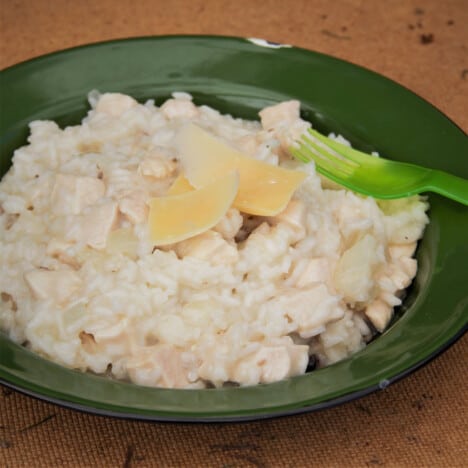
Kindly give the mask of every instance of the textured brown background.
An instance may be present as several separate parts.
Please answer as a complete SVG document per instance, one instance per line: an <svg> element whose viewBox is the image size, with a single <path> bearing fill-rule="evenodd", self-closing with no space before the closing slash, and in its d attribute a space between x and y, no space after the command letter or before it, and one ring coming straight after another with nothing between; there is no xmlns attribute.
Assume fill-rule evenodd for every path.
<svg viewBox="0 0 468 468"><path fill-rule="evenodd" d="M0 395L0 466L206 466L223 468L246 467L303 466L468 466L467 386L468 339L466 335L445 354L408 378L366 398L323 412L262 422L225 425L183 425L143 423L86 415L35 400L4 388ZM468 132L468 0L343 0L331 2L324 0L255 1L237 0L131 0L75 0L0 0L0 68L49 52L85 43L132 36L174 34L217 34L265 38L316 50L363 65L397 81L431 102Z"/></svg>

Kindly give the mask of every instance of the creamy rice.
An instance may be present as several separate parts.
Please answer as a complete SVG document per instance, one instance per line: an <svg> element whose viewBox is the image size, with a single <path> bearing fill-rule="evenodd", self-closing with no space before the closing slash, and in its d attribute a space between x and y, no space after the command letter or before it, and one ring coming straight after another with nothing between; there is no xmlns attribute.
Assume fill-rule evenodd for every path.
<svg viewBox="0 0 468 468"><path fill-rule="evenodd" d="M361 350L377 331L384 331L416 272L415 248L427 221L427 203L420 197L383 202L351 193L318 177L312 164L305 165L291 159L286 148L310 125L299 118L299 103L291 101L262 110L260 123L236 119L205 106L196 107L187 93L176 93L159 108L150 100L141 105L126 95L90 93L91 110L80 125L61 129L52 121L31 122L29 144L15 151L12 167L0 183L1 276L0 327L15 341L64 366L110 375L144 385L175 388L200 388L235 383L242 385L267 383L304 373L312 361L324 367ZM177 244L158 248L149 240L147 202L151 197L164 195L178 174L177 133L190 121L254 158L308 173L284 212L271 218L246 215L231 207L214 229Z"/></svg>

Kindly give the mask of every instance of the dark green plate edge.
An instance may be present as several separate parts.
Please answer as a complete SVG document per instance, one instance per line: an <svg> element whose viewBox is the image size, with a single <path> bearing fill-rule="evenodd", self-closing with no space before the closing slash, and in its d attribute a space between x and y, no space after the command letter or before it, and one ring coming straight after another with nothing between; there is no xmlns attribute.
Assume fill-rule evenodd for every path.
<svg viewBox="0 0 468 468"><path fill-rule="evenodd" d="M381 387L377 384L371 385L363 389L343 395L332 397L323 401L310 405L305 402L297 402L281 407L250 410L247 415L235 410L212 416L198 416L191 413L186 415L179 413L173 416L157 410L148 415L137 412L133 412L127 408L119 407L122 412L110 410L107 406L112 408L116 406L104 404L99 408L71 402L58 396L51 396L54 392L49 392L49 396L26 388L29 382L23 382L23 385L16 385L9 381L1 379L4 384L35 397L73 408L99 414L140 419L148 419L162 421L223 421L248 420L290 414L328 407L365 395ZM231 41L240 44L245 47L246 43L245 39L207 36L166 36L152 38L146 37L133 39L112 41L82 46L36 58L29 61L14 65L5 71L27 64L80 49L89 48L96 46L108 45L150 40L166 40L170 39L183 40ZM445 343L423 359L417 362L412 366L386 380L386 384L396 381L426 363L448 347L466 332L467 327L466 322L459 330L448 339ZM353 67L360 73L374 74L380 80L386 80L394 86L402 87L394 82L361 67L331 57L297 48L292 48L293 51L305 52L311 56L320 57L325 60ZM415 97L422 100L427 105L434 107L409 91ZM453 127L454 123L441 114ZM233 416L228 413L238 413ZM299 378L289 379L294 381Z"/></svg>

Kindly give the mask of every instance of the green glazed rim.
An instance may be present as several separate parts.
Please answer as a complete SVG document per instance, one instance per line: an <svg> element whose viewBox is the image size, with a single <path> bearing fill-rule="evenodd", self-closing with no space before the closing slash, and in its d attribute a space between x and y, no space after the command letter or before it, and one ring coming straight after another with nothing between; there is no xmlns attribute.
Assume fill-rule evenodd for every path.
<svg viewBox="0 0 468 468"><path fill-rule="evenodd" d="M14 149L26 143L29 121L50 118L63 126L78 123L87 111L87 93L92 89L127 93L140 100L152 98L159 104L175 90L192 93L197 104L206 104L238 117L255 119L260 108L285 99L301 100L303 117L311 121L318 130L339 132L363 151L378 150L381 155L452 172L468 178L468 139L465 133L430 104L398 84L369 70L329 56L298 48L247 39L215 36L163 36L127 39L87 45L47 55L15 65L0 72L0 161L2 174L8 169ZM332 366L272 384L248 387L196 390L172 390L143 387L65 368L44 359L11 341L5 334L0 334L0 382L27 394L68 407L97 414L158 421L190 421L194 422L250 420L322 409L362 396L389 385L427 362L459 338L467 330L468 226L467 208L431 193L430 223L417 250L419 270L403 304L390 328L357 354Z"/></svg>

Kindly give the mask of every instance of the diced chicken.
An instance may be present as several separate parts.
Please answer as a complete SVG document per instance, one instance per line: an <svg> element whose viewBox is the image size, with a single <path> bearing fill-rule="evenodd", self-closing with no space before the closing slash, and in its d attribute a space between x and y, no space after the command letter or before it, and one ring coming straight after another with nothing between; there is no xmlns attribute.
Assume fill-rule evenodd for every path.
<svg viewBox="0 0 468 468"><path fill-rule="evenodd" d="M372 303L368 305L365 311L365 314L377 330L381 332L386 328L392 317L393 313L393 308L389 305L380 299L375 299Z"/></svg>
<svg viewBox="0 0 468 468"><path fill-rule="evenodd" d="M367 301L373 297L375 285L374 274L384 261L383 254L381 248L376 240L373 236L366 234L365 236L344 252L337 264L334 274L335 287L339 293L343 295L346 301L350 302L363 302Z"/></svg>
<svg viewBox="0 0 468 468"><path fill-rule="evenodd" d="M359 316L348 309L342 319L329 324L324 331L311 346L311 350L318 358L321 366L325 366L341 360L352 354L365 346L365 342L362 335L369 337L370 333L369 329Z"/></svg>
<svg viewBox="0 0 468 468"><path fill-rule="evenodd" d="M259 114L261 118L262 127L266 130L273 131L275 136L279 141L282 149L287 153L289 149L298 139L306 129L310 127L309 123L301 119L299 111L300 107L300 101L292 100L268 107L262 110Z"/></svg>
<svg viewBox="0 0 468 468"><path fill-rule="evenodd" d="M210 230L201 234L175 244L175 250L178 256L182 258L189 256L203 260L207 260L216 265L219 264L230 264L236 262L238 259L238 252L236 247L230 244L217 232Z"/></svg>
<svg viewBox="0 0 468 468"><path fill-rule="evenodd" d="M234 208L230 208L226 213L226 214L216 226L214 226L213 230L220 233L224 238L230 240L234 239L237 234L242 226L243 222L243 218L239 211Z"/></svg>
<svg viewBox="0 0 468 468"><path fill-rule="evenodd" d="M148 214L148 206L146 205L146 201L147 197L145 193L141 191L136 191L131 193L127 196L119 200L118 207L119 205L119 211L133 224L138 224L146 221Z"/></svg>
<svg viewBox="0 0 468 468"><path fill-rule="evenodd" d="M313 258L307 263L307 265L304 270L298 279L296 283L298 288L302 288L310 286L314 283L321 282L327 282L330 276L330 264L328 259L323 257Z"/></svg>
<svg viewBox="0 0 468 468"><path fill-rule="evenodd" d="M338 223L344 246L347 248L354 244L367 233L371 233L376 237L380 237L384 235L384 226L379 213L375 202L365 201L362 200L352 193L339 192L343 194L339 199L335 199L332 203L333 208L331 209L335 218Z"/></svg>
<svg viewBox="0 0 468 468"><path fill-rule="evenodd" d="M253 230L247 239L240 244L240 250L242 253L242 258L250 268L255 269L260 272L263 268L263 264L273 264L277 259L282 262L283 256L288 254L294 241L294 234L289 227L281 223L276 226L271 226L266 222L264 222ZM258 260L259 256L265 258L259 264Z"/></svg>
<svg viewBox="0 0 468 468"><path fill-rule="evenodd" d="M54 271L39 269L30 271L25 274L25 279L34 297L41 300L50 299L59 304L66 302L74 293L78 291L81 286L82 282L81 278L76 272L68 270Z"/></svg>
<svg viewBox="0 0 468 468"><path fill-rule="evenodd" d="M51 202L52 210L56 215L77 214L81 213L84 208L91 205L104 196L105 190L105 184L99 179L91 177L84 177L65 174L57 174L51 197Z"/></svg>
<svg viewBox="0 0 468 468"><path fill-rule="evenodd" d="M190 100L186 99L169 99L161 106L161 110L165 116L169 119L184 118L191 119L198 116L199 112L197 108Z"/></svg>
<svg viewBox="0 0 468 468"><path fill-rule="evenodd" d="M140 175L152 177L159 179L165 178L173 175L177 167L177 163L174 161L166 158L162 156L155 156L146 158L140 163L139 168Z"/></svg>
<svg viewBox="0 0 468 468"><path fill-rule="evenodd" d="M378 285L380 289L378 293L378 298L390 306L393 307L401 304L401 295L400 293L410 285L416 273L417 267L417 261L413 258L402 256L387 265L377 274L376 279Z"/></svg>
<svg viewBox="0 0 468 468"><path fill-rule="evenodd" d="M304 345L292 346L286 346L264 346L254 353L243 359L235 368L233 372L233 380L251 384L275 382L304 372L306 368L308 360L308 346Z"/></svg>
<svg viewBox="0 0 468 468"><path fill-rule="evenodd" d="M301 375L305 372L309 361L309 345L292 345L287 347L290 358L291 365L290 367L289 376Z"/></svg>
<svg viewBox="0 0 468 468"><path fill-rule="evenodd" d="M389 277L395 286L396 290L402 290L408 287L411 282L414 275L409 275L402 266L397 267L393 265L391 265ZM414 270L411 269L410 273L417 270L415 266ZM413 259L408 260L413 260L412 265L417 262ZM400 263L405 259L401 258Z"/></svg>
<svg viewBox="0 0 468 468"><path fill-rule="evenodd" d="M108 115L113 117L117 117L121 116L124 112L137 105L137 101L129 96L119 93L104 93L100 98L96 106L96 111L100 113L104 113Z"/></svg>
<svg viewBox="0 0 468 468"><path fill-rule="evenodd" d="M290 101L286 101L279 104L267 107L262 110L259 113L261 120L262 127L266 130L274 128L282 124L292 123L299 118L300 101L294 100Z"/></svg>
<svg viewBox="0 0 468 468"><path fill-rule="evenodd" d="M262 307L262 313L267 314L272 313L276 310L280 310L286 316L296 324L296 329L300 336L304 338L308 338L316 335L322 332L326 324L337 320L343 317L344 311L339 302L339 298L330 294L326 286L322 283L301 291L286 291L267 302Z"/></svg>
<svg viewBox="0 0 468 468"><path fill-rule="evenodd" d="M305 237L306 233L305 227L306 215L306 209L304 203L301 201L296 199L292 199L284 210L274 217L269 218L270 224L275 225L279 223L285 223L291 228L294 233L294 242L301 240Z"/></svg>
<svg viewBox="0 0 468 468"><path fill-rule="evenodd" d="M105 249L107 240L109 234L115 226L118 218L118 207L116 202L107 202L107 203L96 205L88 209L87 213L77 217L76 223L73 230L70 234L70 237L77 242L82 242L96 249Z"/></svg>
<svg viewBox="0 0 468 468"><path fill-rule="evenodd" d="M126 367L132 381L141 385L166 387L167 388L186 388L190 383L187 377L188 371L185 367L182 359L181 352L169 345L161 344L149 347L142 348L134 353L132 357L128 359Z"/></svg>

